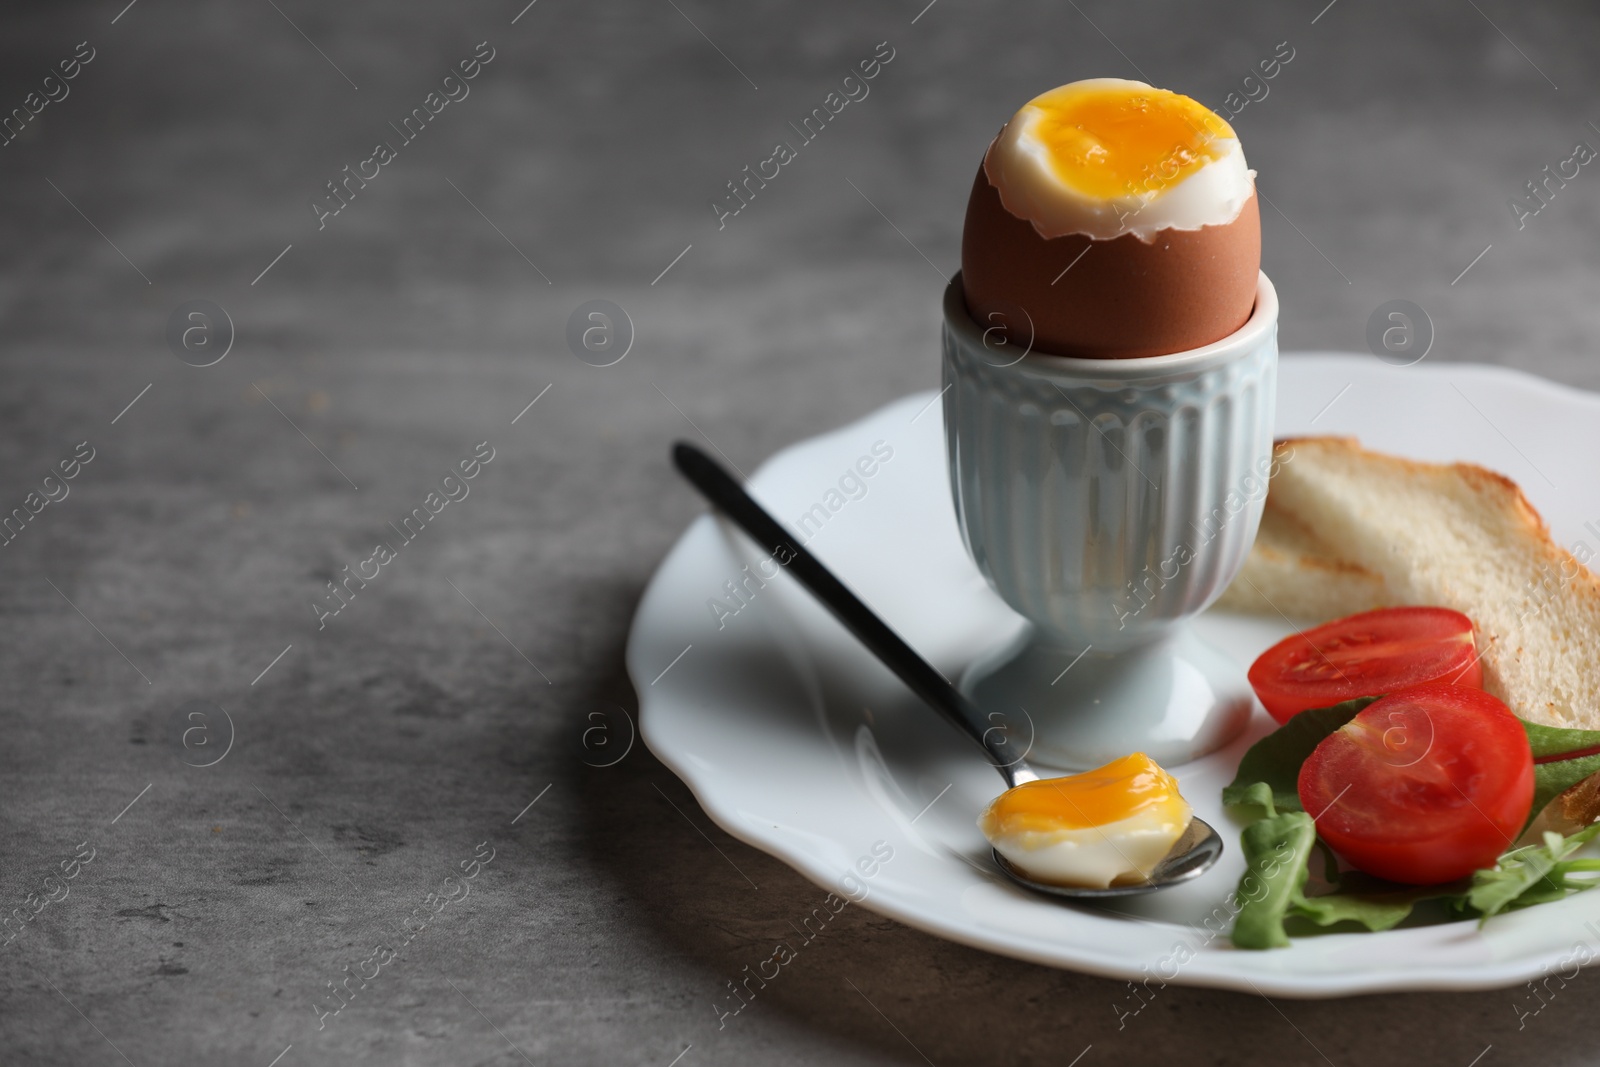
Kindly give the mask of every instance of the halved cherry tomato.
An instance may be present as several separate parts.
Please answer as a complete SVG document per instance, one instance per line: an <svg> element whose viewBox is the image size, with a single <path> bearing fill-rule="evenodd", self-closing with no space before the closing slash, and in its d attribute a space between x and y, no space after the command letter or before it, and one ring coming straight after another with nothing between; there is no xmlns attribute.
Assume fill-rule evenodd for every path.
<svg viewBox="0 0 1600 1067"><path fill-rule="evenodd" d="M1257 658L1248 673L1250 683L1268 712L1281 724L1305 709L1330 706L1356 697L1388 694L1412 686L1436 681L1481 688L1482 673L1474 643L1472 620L1460 612L1438 607L1397 607L1366 612L1333 621L1284 639Z"/></svg>
<svg viewBox="0 0 1600 1067"><path fill-rule="evenodd" d="M1534 791L1534 769L1529 741L1520 721L1496 697L1477 689L1447 683L1413 687L1374 702L1321 742L1302 766L1297 783L1301 803L1315 821L1318 834L1339 856L1362 871L1398 882L1423 885L1452 881L1493 863L1511 844L1529 815Z"/></svg>

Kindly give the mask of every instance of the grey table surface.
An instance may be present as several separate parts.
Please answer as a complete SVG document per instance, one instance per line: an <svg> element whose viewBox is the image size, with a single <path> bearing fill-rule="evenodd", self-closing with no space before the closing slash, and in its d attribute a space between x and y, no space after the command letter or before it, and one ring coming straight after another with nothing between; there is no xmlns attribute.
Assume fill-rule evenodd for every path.
<svg viewBox="0 0 1600 1067"><path fill-rule="evenodd" d="M11 2L0 20L0 109L45 104L0 151L0 506L21 506L83 441L95 456L0 554L0 893L31 920L0 952L0 1060L8 1064L707 1063L1286 1064L1592 1062L1591 976L1562 987L1303 1002L1169 986L1133 1017L1125 984L1016 962L942 941L856 908L748 1009L721 1028L713 1004L819 891L783 865L723 835L642 746L603 770L580 740L594 709L638 706L621 661L627 627L644 583L699 505L667 468L669 441L704 434L741 467L935 381L939 289L956 264L964 198L984 144L1015 107L1043 88L1086 75L1141 76L1219 106L1284 41L1295 57L1234 120L1266 194L1264 263L1282 294L1284 347L1361 349L1372 309L1400 297L1426 308L1437 333L1430 359L1501 363L1595 389L1600 180L1586 167L1520 227L1510 200L1581 141L1600 146L1595 9L1489 0L1208 3L710 3L706 0L469 0L459 3ZM894 60L765 190L721 227L709 203L885 40ZM484 440L495 456L454 503L324 627L312 604ZM591 298L625 307L637 334L627 358L603 369L576 359L564 339L570 313ZM167 338L174 310L199 298L223 307L235 333L227 357L204 369L179 361ZM330 990L419 909L455 894L463 863L477 877L335 1016ZM401 147L321 226L310 202L385 138ZM389 126L445 88L456 94L409 144ZM493 51L466 88L443 80L458 61ZM76 53L88 57L70 82L44 80Z"/></svg>

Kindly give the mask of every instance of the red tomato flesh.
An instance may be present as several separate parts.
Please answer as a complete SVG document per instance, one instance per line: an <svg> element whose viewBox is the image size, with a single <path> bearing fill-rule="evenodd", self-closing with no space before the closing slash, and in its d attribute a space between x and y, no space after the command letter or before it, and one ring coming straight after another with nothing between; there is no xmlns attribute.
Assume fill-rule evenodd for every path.
<svg viewBox="0 0 1600 1067"><path fill-rule="evenodd" d="M1330 706L1357 697L1389 694L1408 687L1435 681L1480 688L1483 675L1474 643L1472 620L1462 613L1439 607L1401 607L1375 610L1336 620L1286 638L1257 658L1248 673L1250 683L1267 711L1281 724L1305 709Z"/></svg>
<svg viewBox="0 0 1600 1067"><path fill-rule="evenodd" d="M1322 742L1302 766L1297 783L1301 803L1315 821L1318 834L1341 858L1362 871L1397 882L1425 886L1455 880L1493 863L1512 843L1529 815L1534 791L1534 769L1529 741L1520 721L1496 698L1480 690L1459 685L1431 684L1407 689L1374 702Z"/></svg>

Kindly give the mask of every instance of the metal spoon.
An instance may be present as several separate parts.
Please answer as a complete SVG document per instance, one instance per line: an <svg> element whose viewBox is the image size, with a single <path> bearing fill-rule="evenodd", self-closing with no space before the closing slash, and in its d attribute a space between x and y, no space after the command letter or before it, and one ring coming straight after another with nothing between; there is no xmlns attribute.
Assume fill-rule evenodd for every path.
<svg viewBox="0 0 1600 1067"><path fill-rule="evenodd" d="M982 728L983 715L962 693L919 655L811 554L801 547L716 461L694 446L679 441L672 450L676 468L711 503L737 524L824 604L852 634L934 711L979 745L1009 788L1041 778L1021 755L1011 756L1002 730ZM1223 841L1213 828L1197 817L1146 881L1099 888L1068 886L1034 881L996 852L993 857L1000 870L1015 883L1042 894L1075 899L1101 899L1150 893L1197 877L1213 865L1223 852Z"/></svg>

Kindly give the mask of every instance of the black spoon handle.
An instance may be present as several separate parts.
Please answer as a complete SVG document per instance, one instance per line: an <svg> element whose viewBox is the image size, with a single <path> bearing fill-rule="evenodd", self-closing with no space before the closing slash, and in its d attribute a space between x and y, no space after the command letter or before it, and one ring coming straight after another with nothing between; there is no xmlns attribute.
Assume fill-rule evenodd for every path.
<svg viewBox="0 0 1600 1067"><path fill-rule="evenodd" d="M832 611L841 623L907 685L921 699L964 734L976 741L1009 782L1020 760L1006 754L1004 734L1000 729L985 730L982 713L932 666L919 655L818 560L796 542L715 460L690 444L680 442L673 445L673 464L713 506L721 510Z"/></svg>

